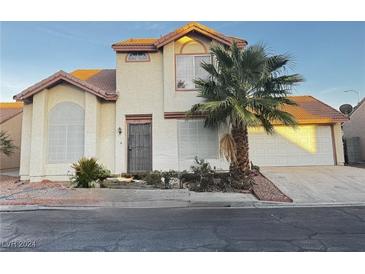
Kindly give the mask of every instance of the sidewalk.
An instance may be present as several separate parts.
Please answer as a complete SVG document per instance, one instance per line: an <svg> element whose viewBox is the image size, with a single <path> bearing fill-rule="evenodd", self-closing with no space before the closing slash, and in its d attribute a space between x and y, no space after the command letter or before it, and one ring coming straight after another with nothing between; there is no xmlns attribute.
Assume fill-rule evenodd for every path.
<svg viewBox="0 0 365 274"><path fill-rule="evenodd" d="M17 178L8 176L0 176L0 211L16 211L46 209L86 209L103 207L122 208L142 208L183 207L229 207L252 208L295 207L317 207L340 206L365 206L365 201L356 201L336 203L318 202L313 203L304 201L300 202L294 201L293 203L283 202L279 202L261 201L251 194L235 193L209 192L195 192L184 189L168 189L164 190L160 189L120 189L94 188L90 189L74 188L69 187L69 183L58 183L47 181L36 183L23 182L17 181Z"/></svg>
<svg viewBox="0 0 365 274"><path fill-rule="evenodd" d="M4 176L0 176L0 210L20 208L61 207L114 207L137 208L180 207L197 207L201 206L222 207L229 207L233 203L238 203L250 206L254 203L259 201L251 194L233 193L199 193L190 191L186 189L168 189L164 190L158 189L119 189L97 188L88 189L76 188L71 188L68 183L58 183L47 181L46 180L38 183L23 182L17 181L16 177Z"/></svg>

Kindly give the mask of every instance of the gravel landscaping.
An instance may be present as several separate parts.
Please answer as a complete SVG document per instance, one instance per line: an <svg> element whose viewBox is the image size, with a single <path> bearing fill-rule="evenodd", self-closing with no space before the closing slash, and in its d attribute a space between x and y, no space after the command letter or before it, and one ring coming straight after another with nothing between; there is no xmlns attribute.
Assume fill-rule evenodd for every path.
<svg viewBox="0 0 365 274"><path fill-rule="evenodd" d="M40 182L19 181L18 177L0 175L0 205L52 205L75 204L83 203L87 205L98 201L98 193L92 193L91 189L80 190L71 187L69 182L53 182L48 180L44 180Z"/></svg>
<svg viewBox="0 0 365 274"><path fill-rule="evenodd" d="M253 186L253 190L252 190L255 197L259 200L265 201L282 202L293 202L293 200L287 196L277 187L268 179L260 173L257 173L255 177L254 176L255 183Z"/></svg>

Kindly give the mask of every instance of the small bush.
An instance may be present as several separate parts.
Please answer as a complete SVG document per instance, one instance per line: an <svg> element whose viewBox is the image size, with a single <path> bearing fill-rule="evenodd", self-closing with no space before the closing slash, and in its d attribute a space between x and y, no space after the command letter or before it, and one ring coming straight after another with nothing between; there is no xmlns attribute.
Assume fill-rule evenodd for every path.
<svg viewBox="0 0 365 274"><path fill-rule="evenodd" d="M0 152L9 157L10 156L14 153L15 149L17 148L14 144L14 142L10 137L5 131L1 130L0 133Z"/></svg>
<svg viewBox="0 0 365 274"><path fill-rule="evenodd" d="M213 174L214 172L209 163L204 160L205 159L200 159L196 156L194 159L195 163L195 165L191 166L191 169L193 173L199 175L203 176L206 175Z"/></svg>
<svg viewBox="0 0 365 274"><path fill-rule="evenodd" d="M168 170L170 171L165 171L161 173L162 177L164 181L164 186L167 190L167 188L171 188L171 181L174 179L179 179L179 172L178 172L174 170Z"/></svg>
<svg viewBox="0 0 365 274"><path fill-rule="evenodd" d="M77 163L73 163L71 167L75 170L75 174L71 178L72 183L77 187L82 188L87 188L94 187L98 183L100 184L102 181L111 176L110 170L106 169L103 165L99 164L95 158L88 158L82 157Z"/></svg>
<svg viewBox="0 0 365 274"><path fill-rule="evenodd" d="M255 171L260 172L260 167L256 165L254 165L251 161L251 170Z"/></svg>
<svg viewBox="0 0 365 274"><path fill-rule="evenodd" d="M154 170L156 171L145 172L141 172L131 175L134 179L141 180L145 181L148 185L152 185L156 187L157 188L171 188L171 182L173 179L177 179L179 178L179 174L178 172L173 170L166 171L162 171Z"/></svg>
<svg viewBox="0 0 365 274"><path fill-rule="evenodd" d="M141 179L145 181L148 185L152 185L156 187L161 188L162 186L162 175L160 171L152 171L147 173L146 173L143 175L141 175Z"/></svg>
<svg viewBox="0 0 365 274"><path fill-rule="evenodd" d="M187 185L190 190L202 192L219 191L228 192L245 190L250 189L245 182L251 179L246 177L244 181L235 180L229 172L217 172L211 168L210 164L204 160L196 157L195 160L195 165L191 166L191 172L182 172L180 177L183 183Z"/></svg>

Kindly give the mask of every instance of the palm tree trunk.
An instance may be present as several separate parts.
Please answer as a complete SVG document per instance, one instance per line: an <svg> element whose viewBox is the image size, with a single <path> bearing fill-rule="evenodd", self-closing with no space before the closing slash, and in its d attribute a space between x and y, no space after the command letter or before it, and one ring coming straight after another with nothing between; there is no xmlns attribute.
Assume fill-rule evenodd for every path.
<svg viewBox="0 0 365 274"><path fill-rule="evenodd" d="M230 171L232 175L238 179L243 179L250 175L249 154L248 133L247 126L233 126L231 132L232 136L235 142L236 148L236 162L231 162L230 167Z"/></svg>

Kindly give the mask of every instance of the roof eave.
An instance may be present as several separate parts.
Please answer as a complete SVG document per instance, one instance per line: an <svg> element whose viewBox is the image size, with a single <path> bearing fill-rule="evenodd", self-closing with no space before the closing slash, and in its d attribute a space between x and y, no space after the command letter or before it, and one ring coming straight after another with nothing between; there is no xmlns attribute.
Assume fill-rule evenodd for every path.
<svg viewBox="0 0 365 274"><path fill-rule="evenodd" d="M82 80L78 79L67 73L63 71L60 71L28 88L14 96L13 99L17 101L23 101L30 98L37 93L51 86L56 85L61 81L64 81L94 95L105 100L109 101L113 101L117 100L117 94L112 94L109 92L104 91L104 95L102 90Z"/></svg>
<svg viewBox="0 0 365 274"><path fill-rule="evenodd" d="M134 52L138 51L149 52L155 52L159 50L153 45L112 45L112 48L117 52Z"/></svg>
<svg viewBox="0 0 365 274"><path fill-rule="evenodd" d="M154 44L157 48L159 48L189 33L193 31L196 31L200 33L205 36L210 37L210 38L228 46L232 46L232 42L229 39L224 37L224 36L213 33L194 26L195 27L188 28L180 32L173 34L168 34L165 36L156 41ZM170 36L170 37L167 36L171 35Z"/></svg>

